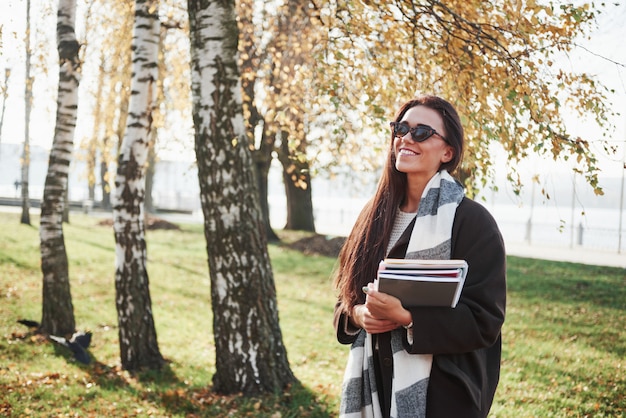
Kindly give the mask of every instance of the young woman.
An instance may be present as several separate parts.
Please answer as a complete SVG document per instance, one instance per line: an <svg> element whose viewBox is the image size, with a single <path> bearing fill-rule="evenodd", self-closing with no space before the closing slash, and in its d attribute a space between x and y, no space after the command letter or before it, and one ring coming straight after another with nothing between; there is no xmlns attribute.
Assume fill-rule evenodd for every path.
<svg viewBox="0 0 626 418"><path fill-rule="evenodd" d="M464 138L460 118L450 103L438 97L425 95L406 102L399 110L391 126L391 141L386 165L374 196L362 211L341 252L335 279L340 298L335 308L334 323L339 343L352 345L344 379L340 415L344 417L487 417L499 379L501 351L501 329L505 316L506 290L504 245L496 222L484 207L464 196L463 187L450 176L461 162ZM380 261L385 258L439 259L464 259L470 266L457 307L421 307L405 309L397 298L377 291L372 286Z"/></svg>

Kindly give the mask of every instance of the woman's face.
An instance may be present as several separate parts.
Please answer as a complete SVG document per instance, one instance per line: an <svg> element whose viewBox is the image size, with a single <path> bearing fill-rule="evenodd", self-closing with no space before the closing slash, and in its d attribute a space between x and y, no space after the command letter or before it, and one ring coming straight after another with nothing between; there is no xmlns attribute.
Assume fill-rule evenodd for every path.
<svg viewBox="0 0 626 418"><path fill-rule="evenodd" d="M423 178L427 181L437 172L442 164L452 159L454 151L442 137L447 135L441 116L436 110L419 105L409 109L404 115L400 122L413 128L419 125L427 125L436 130L439 135L435 134L422 142L417 142L413 140L410 132L401 137L395 137L393 147L396 158L395 166L398 171L406 173L409 179L415 176Z"/></svg>

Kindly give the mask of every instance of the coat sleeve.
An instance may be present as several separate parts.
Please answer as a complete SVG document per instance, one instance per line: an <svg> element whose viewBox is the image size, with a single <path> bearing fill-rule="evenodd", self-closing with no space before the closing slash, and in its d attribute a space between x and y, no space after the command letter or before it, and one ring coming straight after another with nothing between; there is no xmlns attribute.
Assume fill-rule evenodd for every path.
<svg viewBox="0 0 626 418"><path fill-rule="evenodd" d="M469 269L457 308L433 307L410 308L413 321L413 336L411 345L406 339L404 343L406 351L415 354L443 354L464 353L493 345L498 339L505 316L506 294L506 258L503 240L495 220L483 206L469 199L464 199L457 209L452 234L452 259L465 259L468 263Z"/></svg>
<svg viewBox="0 0 626 418"><path fill-rule="evenodd" d="M333 322L338 342L342 344L350 344L354 342L358 335L361 329L351 324L348 316L343 310L341 303L337 302L335 306L334 313L334 318Z"/></svg>

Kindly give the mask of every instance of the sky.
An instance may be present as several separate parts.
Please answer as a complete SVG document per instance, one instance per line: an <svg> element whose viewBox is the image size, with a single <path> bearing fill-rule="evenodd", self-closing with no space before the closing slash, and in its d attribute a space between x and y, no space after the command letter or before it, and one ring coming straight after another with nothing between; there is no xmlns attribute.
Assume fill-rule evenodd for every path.
<svg viewBox="0 0 626 418"><path fill-rule="evenodd" d="M626 5L611 5L608 12L600 15L598 28L593 31L591 38L580 41L581 47L560 64L577 71L584 71L596 76L609 88L616 91L608 96L614 109L622 114L614 118L615 131L611 135L611 141L619 147L617 155L607 156L599 145L591 146L602 163L603 171L600 176L622 177L624 160L626 156L626 77L626 49L623 45L623 41L626 37L626 26L622 24L626 17ZM2 48L0 52L0 86L4 88L4 68L11 68L8 90L8 97L1 135L3 142L22 143L24 134L24 107L23 103L24 87L24 68L23 33L26 0L0 0L0 24L2 28ZM35 102L31 118L31 144L50 149L54 130L55 94L56 73L48 76L38 73L35 83ZM48 42L46 49L48 54L37 58L45 61L50 68L55 68L56 55L55 36L55 12L48 12L46 18L34 11L33 20L45 21L43 25L38 23L33 42ZM572 115L565 115L566 123L572 134L586 138L601 138L602 131L591 121L587 121ZM531 159L522 165L522 171L530 173L546 167L544 160ZM49 11L55 8L56 1L46 0L31 0L34 9L47 7ZM80 142L81 132L86 132L90 129L83 129L78 121L76 144ZM192 158L193 143L190 137L188 152L183 154ZM172 155L171 158L180 158L182 155ZM568 169L565 165L559 168Z"/></svg>

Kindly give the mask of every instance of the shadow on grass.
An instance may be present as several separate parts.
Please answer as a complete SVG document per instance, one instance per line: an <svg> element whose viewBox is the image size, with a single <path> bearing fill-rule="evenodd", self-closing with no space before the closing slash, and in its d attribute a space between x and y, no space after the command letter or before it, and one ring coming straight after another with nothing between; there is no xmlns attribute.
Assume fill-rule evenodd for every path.
<svg viewBox="0 0 626 418"><path fill-rule="evenodd" d="M223 395L213 392L211 386L191 386L177 377L167 361L160 370L147 370L131 373L122 370L118 367L109 366L99 361L88 351L93 360L89 365L76 362L70 349L54 343L55 354L66 359L66 361L78 367L90 376L92 382L105 392L124 392L124 397L129 396L143 402L147 402L160 410L165 410L167 416L204 417L224 418L235 416L252 416L260 418L287 417L303 417L332 418L338 416L329 410L328 404L315 393L297 382L291 385L282 392L255 396L233 395Z"/></svg>
<svg viewBox="0 0 626 418"><path fill-rule="evenodd" d="M208 276L208 266L205 264L202 269L198 269L190 268L180 263L175 262L167 261L163 259L151 259L150 262L155 270L159 266L165 266L170 267L179 271L190 275L199 276Z"/></svg>
<svg viewBox="0 0 626 418"><path fill-rule="evenodd" d="M312 391L298 383L294 383L280 393L268 394L255 396L233 395L221 395L212 391L210 387L200 388L189 388L185 390L173 391L167 391L162 395L163 403L171 413L178 414L185 413L187 417L207 417L224 418L236 416L253 416L257 418L273 418L279 416L283 418L295 417L335 418L337 414L329 410L328 404L321 399Z"/></svg>
<svg viewBox="0 0 626 418"><path fill-rule="evenodd" d="M103 243L102 241L98 241L99 237L100 236L87 233L80 236L83 238L72 237L72 244L84 244L95 249L101 250L105 252L110 252L112 253L115 249L115 243L114 238L113 231L111 231L111 238L110 244ZM83 229L89 233L90 228L81 226L72 226L76 229Z"/></svg>
<svg viewBox="0 0 626 418"><path fill-rule="evenodd" d="M12 256L6 253L0 253L0 265L4 266L8 265L12 265L19 269L29 272L34 272L39 270L40 266L27 263Z"/></svg>

